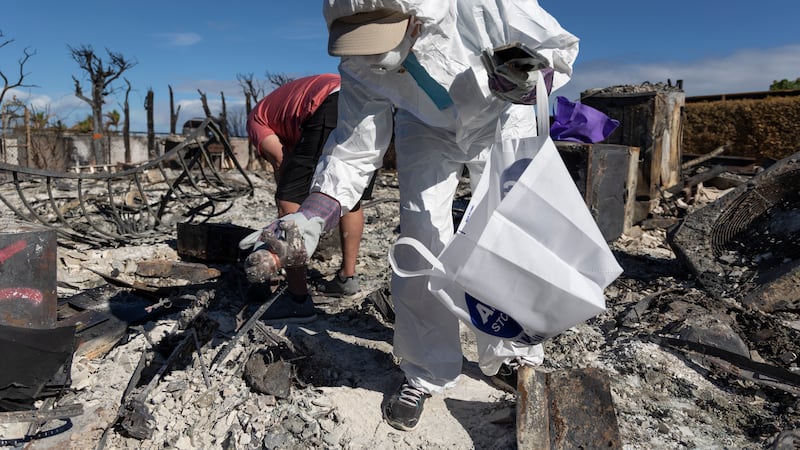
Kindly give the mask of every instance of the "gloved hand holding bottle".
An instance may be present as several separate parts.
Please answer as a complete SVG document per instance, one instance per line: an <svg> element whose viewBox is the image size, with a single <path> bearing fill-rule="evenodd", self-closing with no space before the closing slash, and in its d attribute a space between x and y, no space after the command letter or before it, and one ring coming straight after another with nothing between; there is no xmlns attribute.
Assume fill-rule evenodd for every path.
<svg viewBox="0 0 800 450"><path fill-rule="evenodd" d="M281 269L304 266L315 251L322 234L336 228L341 214L341 208L338 201L326 195L316 192L309 195L297 211L274 221L259 231L254 232L240 241L239 247L244 250L249 248L254 251L245 259L245 271L249 282L264 282L279 274Z"/></svg>
<svg viewBox="0 0 800 450"><path fill-rule="evenodd" d="M489 87L496 96L511 103L532 105L536 103L536 87L537 77L544 76L548 94L551 90L553 79L553 70L549 62L545 57L521 43L515 43L491 49L487 49L482 52L481 59L489 77Z"/></svg>

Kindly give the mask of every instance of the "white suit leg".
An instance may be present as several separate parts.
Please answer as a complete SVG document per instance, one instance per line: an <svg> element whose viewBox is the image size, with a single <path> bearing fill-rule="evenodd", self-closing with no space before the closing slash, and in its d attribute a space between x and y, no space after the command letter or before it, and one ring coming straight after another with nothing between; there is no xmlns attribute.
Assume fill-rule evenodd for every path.
<svg viewBox="0 0 800 450"><path fill-rule="evenodd" d="M519 360L522 364L533 366L540 365L544 359L544 352L541 344L531 346L517 343L480 333L476 333L476 344L479 357L479 366L482 372L486 375L491 376L496 374L500 368L501 364L509 361L515 359Z"/></svg>
<svg viewBox="0 0 800 450"><path fill-rule="evenodd" d="M431 128L407 118L400 111L395 135L400 193L400 233L418 240L435 254L439 253L453 234L452 203L463 165L464 153L454 145L451 133ZM400 366L411 383L430 392L437 392L451 386L461 371L462 359L458 319L437 299L427 289L427 277L402 278L394 275L392 279L392 293L395 309L394 355L402 359ZM408 248L398 248L395 255L400 265L407 268L423 267L424 260Z"/></svg>
<svg viewBox="0 0 800 450"><path fill-rule="evenodd" d="M460 174L464 166L469 167L471 184L473 190L483 172L488 150L479 144L465 150L454 144L454 134L438 129L427 127L400 111L397 117L398 125L395 138L400 186L400 219L401 235L413 237L429 248L433 254L438 254L453 235L452 203ZM435 393L449 387L460 373L463 359L461 349L458 318L428 291L426 277L404 278L393 276L392 290L396 313L394 345L394 354L402 359L401 368L413 385ZM542 345L526 346L486 335L478 335L477 340L480 367L485 374L494 376L502 363L515 358L529 365L539 365L543 360ZM525 110L510 108L507 115L501 117L504 135L516 137L535 134L535 123L531 120L532 109ZM417 268L427 264L415 253L401 246L395 254L402 267Z"/></svg>

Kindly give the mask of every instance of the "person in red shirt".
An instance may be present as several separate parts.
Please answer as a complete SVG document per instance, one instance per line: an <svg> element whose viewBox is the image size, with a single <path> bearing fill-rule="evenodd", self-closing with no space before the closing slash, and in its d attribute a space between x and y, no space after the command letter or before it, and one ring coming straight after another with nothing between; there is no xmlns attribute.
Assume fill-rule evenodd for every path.
<svg viewBox="0 0 800 450"><path fill-rule="evenodd" d="M260 156L266 159L272 166L277 186L275 197L279 217L296 212L303 201L308 197L310 184L319 158L328 135L336 126L338 115L338 93L340 85L339 74L320 74L297 79L282 85L260 100L248 116L247 129L250 143L256 147ZM360 203L340 219L339 224L342 255L342 262L339 270L332 280L321 285L319 291L330 296L347 296L356 294L359 290L356 268L357 257L363 230L364 218ZM288 299L279 299L262 317L267 322L305 322L313 320L316 315L308 290L306 267L286 269Z"/></svg>

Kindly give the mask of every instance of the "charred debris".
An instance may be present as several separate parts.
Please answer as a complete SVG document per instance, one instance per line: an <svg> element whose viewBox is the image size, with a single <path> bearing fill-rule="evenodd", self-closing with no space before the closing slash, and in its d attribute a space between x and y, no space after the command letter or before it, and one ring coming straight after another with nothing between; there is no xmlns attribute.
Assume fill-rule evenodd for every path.
<svg viewBox="0 0 800 450"><path fill-rule="evenodd" d="M72 419L84 413L81 403L70 401L72 362L77 358L99 359L162 316L176 319L159 342L149 342L139 356L115 413L99 426L106 428L97 442L102 449L110 429L141 441L153 437L154 419L150 409L154 385L169 379L170 372L185 367L201 374L206 388L217 378L244 377L249 387L279 401L289 398L296 383L324 382L326 368L306 366L310 350L257 320L283 289L279 283L267 287L271 295L253 301L254 286L248 286L238 265L242 257L235 244L252 229L220 221L235 201L252 194L253 184L215 122L208 120L157 159L109 173L60 173L0 163L0 199L13 214L4 218L0 239L0 350L6 368L0 372L0 423L25 423L25 433L0 439L1 445L19 445L69 432ZM617 318L603 326L610 335L643 326L655 314L673 314L676 308L687 308L694 320L681 320L651 333L645 338L705 367L793 396L800 394L800 375L797 363L800 341L800 153L778 160L733 156L728 145L700 156L681 149L682 90L659 85L592 92L583 101L613 117L624 118L620 128L601 144L558 142L557 147L607 240L663 229L689 283L708 295L694 304L681 286L664 287L618 313ZM551 448L602 443L611 448L622 447L606 374L586 369L561 374L573 384L558 384L556 374L533 371L523 376L519 388L527 394L517 407L517 443L550 441ZM121 266L102 273L77 256L82 250L167 241L180 258L143 260L134 267ZM104 281L92 287L70 285L58 277L57 259L92 272ZM646 260L617 250L627 278L646 281L654 276ZM365 296L387 324L393 319L390 291L384 285ZM596 417L591 417L565 393L579 391L594 402ZM550 433L555 422L568 422L579 432L569 436ZM458 197L452 214L457 221L469 194ZM180 380L171 380L169 389L184 390ZM226 412L238 406L218 398ZM209 364L199 354L211 351L214 355ZM726 316L723 326L709 318ZM223 324L222 311L235 322ZM74 252L59 257L59 247ZM59 288L73 293L59 297Z"/></svg>

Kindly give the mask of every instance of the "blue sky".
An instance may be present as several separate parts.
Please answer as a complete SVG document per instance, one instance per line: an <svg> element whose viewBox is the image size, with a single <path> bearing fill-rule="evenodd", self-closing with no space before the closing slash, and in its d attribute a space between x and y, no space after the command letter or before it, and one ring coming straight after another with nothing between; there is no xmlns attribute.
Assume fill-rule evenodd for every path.
<svg viewBox="0 0 800 450"><path fill-rule="evenodd" d="M197 89L206 93L213 113L219 114L220 92L224 92L228 113L245 107L236 74L250 74L262 80L267 72L297 76L336 71L337 60L326 54L327 34L319 0L274 1L172 1L102 2L91 0L81 2L6 0L0 26L4 40L14 40L0 50L0 70L13 82L20 71L17 62L26 47L37 53L26 62L24 83L36 86L6 93L6 101L14 95L71 126L89 115L88 105L74 97L72 76L77 76L85 87L89 83L66 47L92 46L102 57L107 49L136 60L138 64L124 74L133 87L129 98L132 131L146 131L144 100L148 89L154 89L156 132L167 132L169 127L169 85L173 88L176 103L181 106L178 126L191 117L203 115ZM796 0L775 0L767 2L709 0L657 2L638 0L577 1L563 0L540 0L540 4L554 15L564 27L582 40L572 82L555 93L576 101L585 89L682 79L687 96L691 96L766 90L774 80L800 78L800 32L796 22L800 14L800 3ZM108 98L104 110L122 110L124 81L119 80L120 96Z"/></svg>

